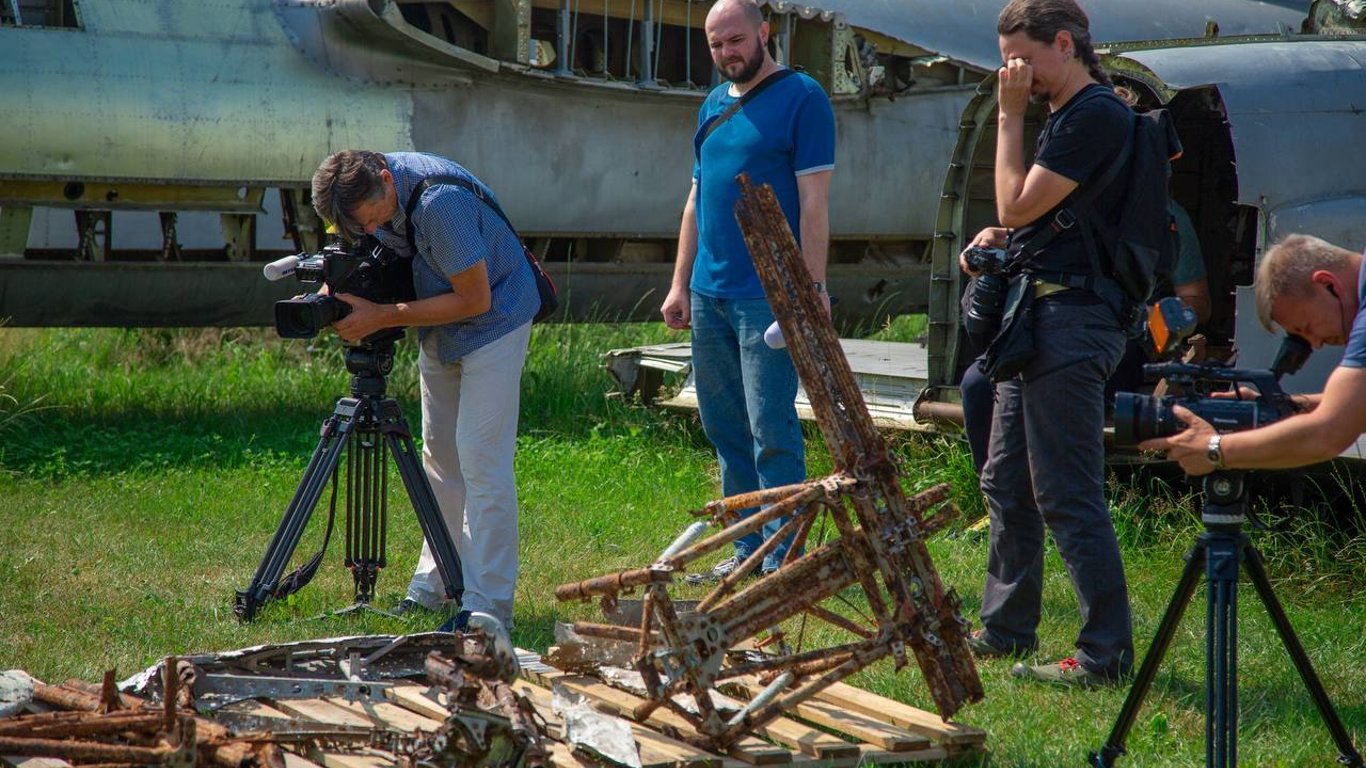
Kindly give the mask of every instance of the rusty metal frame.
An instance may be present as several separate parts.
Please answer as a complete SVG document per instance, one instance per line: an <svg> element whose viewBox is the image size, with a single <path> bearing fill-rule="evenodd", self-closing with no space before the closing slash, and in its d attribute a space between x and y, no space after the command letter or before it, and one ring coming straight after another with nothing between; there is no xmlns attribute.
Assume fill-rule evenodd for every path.
<svg viewBox="0 0 1366 768"><path fill-rule="evenodd" d="M836 467L829 477L712 501L700 513L723 530L697 542L706 526L691 525L652 565L564 585L555 590L558 600L600 599L610 609L620 594L639 588L644 594L641 624L634 628L579 622L573 628L579 635L636 642L635 666L643 678L648 698L633 714L642 720L662 706L692 723L697 733L683 736L709 748L723 748L826 687L890 655L900 670L911 648L940 715L948 720L965 704L982 698L983 690L967 641L968 631L956 593L943 587L924 542L958 511L948 502L949 486L939 485L908 498L901 486L898 466L872 421L799 250L770 187L755 187L741 174L737 218ZM676 574L772 520L786 517L783 528L710 591L692 612L682 611L668 590ZM851 635L854 641L807 652L789 647L785 622L798 618L797 645L804 641L810 618ZM717 686L746 677L768 686L739 712L722 712L711 696ZM780 570L746 582L774 546L790 534L795 542ZM839 594L853 585L861 588L869 614L851 618L831 608L845 599ZM766 633L766 650L734 659L731 648ZM817 524L834 526L835 535L801 554ZM737 512L756 506L764 509L739 522Z"/></svg>

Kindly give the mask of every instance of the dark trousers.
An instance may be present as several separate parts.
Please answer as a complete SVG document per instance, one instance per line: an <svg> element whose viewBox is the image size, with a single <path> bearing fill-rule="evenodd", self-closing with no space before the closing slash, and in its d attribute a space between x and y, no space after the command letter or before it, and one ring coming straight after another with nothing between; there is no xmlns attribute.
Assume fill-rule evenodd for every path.
<svg viewBox="0 0 1366 768"><path fill-rule="evenodd" d="M1070 576L1079 605L1082 625L1076 643L1076 658L1086 669L1105 674L1126 673L1133 661L1131 621L1123 565L1104 492L1104 384L1123 353L1126 339L1110 309L1102 304L1064 303L1045 298L1035 304L1036 356L1019 377L998 384L987 462L983 470L981 486L987 500L991 525L989 561L981 617L990 638L999 645L1025 647L1036 644L1042 594L1045 524L1052 534Z"/></svg>
<svg viewBox="0 0 1366 768"><path fill-rule="evenodd" d="M990 381L980 370L978 365L980 357L970 363L960 382L960 398L963 411L964 429L976 471L980 477L987 458L994 409L995 391Z"/></svg>

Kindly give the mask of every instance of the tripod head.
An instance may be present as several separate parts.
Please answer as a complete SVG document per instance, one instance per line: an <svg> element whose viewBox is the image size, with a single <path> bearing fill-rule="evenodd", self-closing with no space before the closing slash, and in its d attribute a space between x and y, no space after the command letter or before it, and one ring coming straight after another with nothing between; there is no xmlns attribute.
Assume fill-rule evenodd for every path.
<svg viewBox="0 0 1366 768"><path fill-rule="evenodd" d="M345 353L345 362L347 370L353 374L351 385L351 396L358 398L372 396L383 397L386 392L386 376L392 371L396 342L403 337L404 331L399 328L382 331L367 337L357 344L347 346Z"/></svg>
<svg viewBox="0 0 1366 768"><path fill-rule="evenodd" d="M1244 470L1216 470L1205 477L1203 483L1205 502L1201 518L1208 530L1238 531L1246 519L1247 507L1247 492L1245 483Z"/></svg>

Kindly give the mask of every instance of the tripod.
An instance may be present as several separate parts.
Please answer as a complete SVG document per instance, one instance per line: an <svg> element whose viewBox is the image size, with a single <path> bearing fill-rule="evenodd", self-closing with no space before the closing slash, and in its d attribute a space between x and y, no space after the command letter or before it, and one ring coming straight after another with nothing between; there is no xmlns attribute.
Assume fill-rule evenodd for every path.
<svg viewBox="0 0 1366 768"><path fill-rule="evenodd" d="M394 329L346 349L346 369L353 374L350 395L339 399L333 413L323 421L319 443L248 588L236 592L234 610L241 620L249 622L267 601L297 592L312 579L326 550L334 519L330 514L321 550L305 565L281 577L330 478L333 482L331 509L334 516L342 448L348 448L346 470L346 565L352 572L355 585L355 603L342 612L369 609L378 573L386 564L385 553L387 518L387 463L391 452L444 584L446 598L459 601L464 591L461 563L425 474L418 461L410 429L396 400L386 396L386 376L392 369L395 343L403 331Z"/></svg>
<svg viewBox="0 0 1366 768"><path fill-rule="evenodd" d="M1272 588L1260 554L1242 530L1246 511L1246 491L1242 472L1225 470L1210 474L1204 481L1206 501L1202 516L1205 529L1187 556L1181 579L1103 749L1089 754L1089 763L1096 768L1110 768L1125 751L1124 742L1192 596L1203 564L1207 586L1206 645L1206 768L1231 768L1237 765L1237 587L1241 564L1245 569L1278 634L1339 750L1338 764L1359 768L1364 765Z"/></svg>

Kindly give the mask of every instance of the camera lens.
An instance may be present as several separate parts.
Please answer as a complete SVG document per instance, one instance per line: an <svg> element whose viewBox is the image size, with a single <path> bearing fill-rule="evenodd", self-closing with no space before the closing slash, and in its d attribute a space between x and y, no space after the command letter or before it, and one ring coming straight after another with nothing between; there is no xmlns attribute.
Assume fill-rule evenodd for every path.
<svg viewBox="0 0 1366 768"><path fill-rule="evenodd" d="M302 339L315 337L324 328L349 314L350 306L343 302L330 296L319 294L311 294L302 298L278 301L275 305L275 320L277 333L280 337Z"/></svg>
<svg viewBox="0 0 1366 768"><path fill-rule="evenodd" d="M1003 316L1009 285L1003 276L995 274L985 274L977 279L968 309L964 317L964 329L977 346L984 348L997 333Z"/></svg>
<svg viewBox="0 0 1366 768"><path fill-rule="evenodd" d="M1114 437L1117 445L1130 446L1151 438L1163 436L1161 412L1165 406L1160 400L1149 396L1119 391L1115 396L1114 427Z"/></svg>

